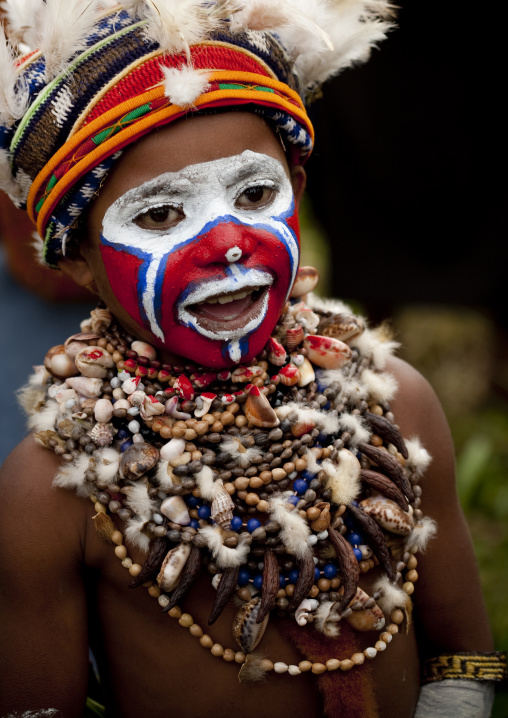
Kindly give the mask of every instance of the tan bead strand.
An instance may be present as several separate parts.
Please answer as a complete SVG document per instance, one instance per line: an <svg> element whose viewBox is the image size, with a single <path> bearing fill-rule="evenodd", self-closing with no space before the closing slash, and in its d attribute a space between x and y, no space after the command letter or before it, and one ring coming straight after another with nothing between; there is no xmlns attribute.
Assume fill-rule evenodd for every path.
<svg viewBox="0 0 508 718"><path fill-rule="evenodd" d="M330 658L324 663L318 662L302 661L297 665L263 659L260 664L261 668L266 672L272 671L279 674L288 673L293 676L310 671L315 675L339 670L346 672L364 663L365 658L374 659L378 653L384 651L392 640L394 635L399 632L399 625L404 621L404 612L397 607L390 615L391 623L380 634L374 646L366 648L362 653L358 652L345 659ZM213 639L196 623L191 615L183 612L177 605L167 612L170 617L176 619L181 626L188 629L190 634L199 640L200 644L211 652L214 656L222 658L225 662L243 664L247 657L245 653L229 648L225 648L218 643L214 643ZM134 562L127 556L127 550L123 542L123 534L117 529L111 536L111 540L115 545L114 553L132 576L137 576L142 567ZM168 595L162 593L156 583L147 586L148 593L151 597L156 598L163 607L169 603ZM408 573L416 574L412 581L408 580L403 586L403 590L410 595L405 586L410 585L413 593L414 583L418 577L416 571L413 567ZM289 585L284 589L280 589L277 596L287 595L291 596L294 590L294 585ZM313 584L309 596L314 597L320 593L320 588ZM90 499L94 505L98 504L96 496L91 495ZM337 579L327 581L332 587L335 582L339 583ZM412 556L412 565L416 567L416 558Z"/></svg>

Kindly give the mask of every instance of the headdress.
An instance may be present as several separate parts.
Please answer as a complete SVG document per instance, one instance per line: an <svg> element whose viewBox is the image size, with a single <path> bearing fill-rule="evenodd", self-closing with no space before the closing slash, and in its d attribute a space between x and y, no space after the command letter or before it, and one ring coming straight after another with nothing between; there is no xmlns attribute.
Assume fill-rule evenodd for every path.
<svg viewBox="0 0 508 718"><path fill-rule="evenodd" d="M327 78L353 63L366 60L373 44L383 39L389 27L387 0L249 0L125 0L119 4L106 0L5 0L4 8L8 38L0 27L0 186L18 206L26 208L44 242L44 260L53 266L64 253L73 228L124 147L158 126L164 125L191 111L245 105L272 121L302 161L312 150L313 131L305 106Z"/></svg>

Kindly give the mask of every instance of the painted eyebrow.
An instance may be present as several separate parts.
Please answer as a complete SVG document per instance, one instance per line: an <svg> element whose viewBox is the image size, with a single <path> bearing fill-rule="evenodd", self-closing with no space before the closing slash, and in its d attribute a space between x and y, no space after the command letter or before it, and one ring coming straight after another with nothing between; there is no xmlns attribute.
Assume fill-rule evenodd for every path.
<svg viewBox="0 0 508 718"><path fill-rule="evenodd" d="M120 199L124 203L129 203L136 201L152 200L160 196L173 196L181 194L187 194L192 187L191 181L187 178L177 178L173 175L168 174L152 180L145 184L127 191ZM163 177L168 177L167 181L160 180Z"/></svg>

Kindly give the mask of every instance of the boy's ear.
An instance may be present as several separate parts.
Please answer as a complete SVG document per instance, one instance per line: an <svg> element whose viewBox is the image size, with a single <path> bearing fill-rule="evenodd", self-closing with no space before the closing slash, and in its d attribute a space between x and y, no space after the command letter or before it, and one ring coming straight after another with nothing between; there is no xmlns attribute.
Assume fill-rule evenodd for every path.
<svg viewBox="0 0 508 718"><path fill-rule="evenodd" d="M77 284L83 287L88 288L93 291L94 278L87 261L83 257L71 258L63 257L58 263L59 268Z"/></svg>
<svg viewBox="0 0 508 718"><path fill-rule="evenodd" d="M295 200L297 208L299 209L301 200L306 186L306 174L305 170L302 165L294 165L291 169L291 182L293 190Z"/></svg>

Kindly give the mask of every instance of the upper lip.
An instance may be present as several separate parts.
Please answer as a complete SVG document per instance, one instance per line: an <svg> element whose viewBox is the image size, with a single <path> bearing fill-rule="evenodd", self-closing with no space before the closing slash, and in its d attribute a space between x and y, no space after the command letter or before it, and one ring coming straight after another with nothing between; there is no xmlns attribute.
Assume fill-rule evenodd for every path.
<svg viewBox="0 0 508 718"><path fill-rule="evenodd" d="M206 280L193 288L189 294L178 302L180 310L187 309L192 305L202 303L214 299L220 302L221 298L226 298L244 290L251 292L261 288L271 286L273 282L273 276L264 270L250 269L239 276L235 277L234 289L232 289L231 281L231 277L223 277Z"/></svg>

